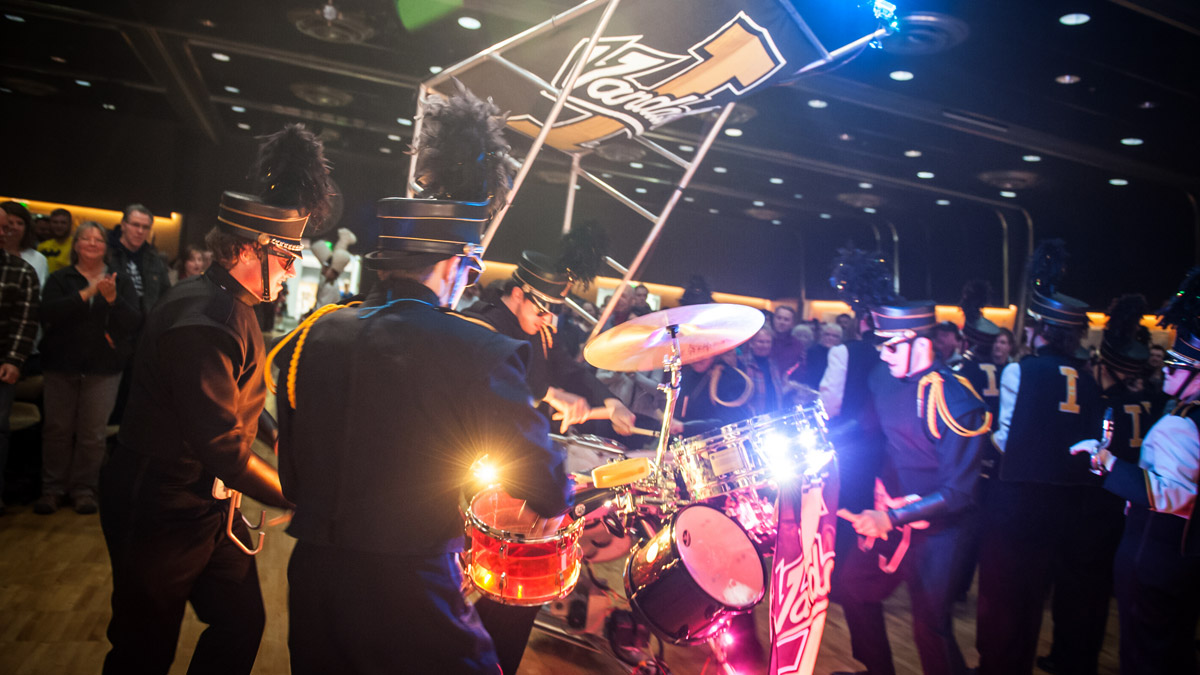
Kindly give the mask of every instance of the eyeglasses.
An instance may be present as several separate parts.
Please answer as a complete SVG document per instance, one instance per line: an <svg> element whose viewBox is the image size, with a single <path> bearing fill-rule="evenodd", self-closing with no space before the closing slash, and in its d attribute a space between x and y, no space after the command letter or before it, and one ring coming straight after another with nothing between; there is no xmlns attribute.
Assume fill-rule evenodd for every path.
<svg viewBox="0 0 1200 675"><path fill-rule="evenodd" d="M294 252L272 246L268 246L265 251L270 255L282 259L281 266L285 272L290 272L293 270L295 263L300 256Z"/></svg>
<svg viewBox="0 0 1200 675"><path fill-rule="evenodd" d="M890 339L882 344L882 348L889 353L895 353L902 344L910 343L916 340L917 336L913 331L905 331L905 333Z"/></svg>

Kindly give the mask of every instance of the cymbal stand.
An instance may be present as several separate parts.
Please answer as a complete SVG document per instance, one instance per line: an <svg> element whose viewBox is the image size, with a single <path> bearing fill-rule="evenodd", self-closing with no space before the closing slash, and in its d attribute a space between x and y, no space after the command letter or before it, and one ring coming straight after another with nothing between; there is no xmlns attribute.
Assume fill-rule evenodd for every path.
<svg viewBox="0 0 1200 675"><path fill-rule="evenodd" d="M666 393L666 402L653 470L659 483L664 475L664 466L671 425L681 385L681 353L678 335L679 325L673 325L665 326L671 338L671 353L664 357L663 369L669 376L667 382L659 384L659 389Z"/></svg>

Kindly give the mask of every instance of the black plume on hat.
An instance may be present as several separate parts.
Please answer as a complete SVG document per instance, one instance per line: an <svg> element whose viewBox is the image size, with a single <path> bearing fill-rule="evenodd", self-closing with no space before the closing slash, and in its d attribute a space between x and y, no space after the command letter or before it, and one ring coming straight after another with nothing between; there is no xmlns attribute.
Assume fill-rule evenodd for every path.
<svg viewBox="0 0 1200 675"><path fill-rule="evenodd" d="M507 114L501 112L491 99L481 99L455 79L456 93L450 97L431 96L425 101L420 136L413 151L417 156L416 180L422 188L422 197L469 202L491 202L493 209L503 205L511 184L510 167L507 161L509 147L503 137Z"/></svg>
<svg viewBox="0 0 1200 675"><path fill-rule="evenodd" d="M964 314L964 320L963 333L972 346L982 349L990 347L995 341L1000 332L1000 328L993 322L982 315L982 307L986 305L991 292L991 286L986 280L976 279L967 282L963 287L960 305Z"/></svg>
<svg viewBox="0 0 1200 675"><path fill-rule="evenodd" d="M1049 239L1040 243L1030 257L1027 269L1030 286L1035 290L1045 296L1051 296L1057 291L1057 287L1064 277L1069 256L1065 243L1062 239Z"/></svg>
<svg viewBox="0 0 1200 675"><path fill-rule="evenodd" d="M258 197L268 206L298 208L309 215L309 225L319 229L328 214L331 185L329 179L329 164L325 158L321 141L300 123L286 124L280 131L262 138L254 168Z"/></svg>
<svg viewBox="0 0 1200 675"><path fill-rule="evenodd" d="M1182 282L1176 294L1169 300L1160 313L1159 326L1176 328L1176 339L1168 354L1167 363L1195 368L1200 367L1200 267L1193 267Z"/></svg>
<svg viewBox="0 0 1200 675"><path fill-rule="evenodd" d="M1065 275L1068 256L1065 244L1062 239L1051 239L1040 243L1029 260L1026 268L1030 291L1027 312L1044 325L1049 325L1078 329L1087 327L1087 303L1058 292L1058 286Z"/></svg>
<svg viewBox="0 0 1200 675"><path fill-rule="evenodd" d="M892 277L885 260L880 254L848 247L838 249L838 255L834 260L829 283L837 292L839 298L851 305L856 315L861 316L875 307L898 300L893 289Z"/></svg>
<svg viewBox="0 0 1200 675"><path fill-rule="evenodd" d="M1136 373L1143 370L1149 357L1148 343L1148 335L1140 325L1141 318L1147 312L1148 306L1145 297L1140 294L1126 294L1112 300L1107 312L1109 317L1101 343L1100 356L1113 369L1128 373Z"/></svg>
<svg viewBox="0 0 1200 675"><path fill-rule="evenodd" d="M609 240L606 232L595 221L587 220L574 225L570 231L563 235L561 252L557 262L559 271L568 275L572 280L581 283L586 289L603 268L608 251Z"/></svg>

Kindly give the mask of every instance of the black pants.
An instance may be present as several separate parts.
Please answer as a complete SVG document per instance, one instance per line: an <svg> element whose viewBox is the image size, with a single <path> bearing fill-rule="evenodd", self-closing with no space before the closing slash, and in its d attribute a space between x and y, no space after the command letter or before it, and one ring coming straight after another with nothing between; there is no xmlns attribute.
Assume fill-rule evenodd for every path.
<svg viewBox="0 0 1200 675"><path fill-rule="evenodd" d="M493 646L475 611L461 594L461 572L453 554L424 558L394 556L321 546L298 541L288 566L290 627L288 643L294 675L354 675L406 673L437 675L494 675L499 671Z"/></svg>
<svg viewBox="0 0 1200 675"><path fill-rule="evenodd" d="M485 597L476 602L476 606L483 624L495 644L500 666L504 675L513 675L517 672L522 659L537 616L542 607L520 607L500 604Z"/></svg>
<svg viewBox="0 0 1200 675"><path fill-rule="evenodd" d="M1120 659L1122 675L1146 675L1168 673L1194 674L1198 673L1194 638L1200 611L1200 557L1184 557L1179 550L1186 521L1176 515L1153 513L1141 507L1131 507L1115 563L1116 585L1120 619Z"/></svg>
<svg viewBox="0 0 1200 675"><path fill-rule="evenodd" d="M952 609L959 578L969 552L969 525L973 518L962 514L956 524L934 531L912 530L909 550L894 573L886 574L879 567L879 551L875 549L865 552L856 548L857 535L839 528L839 550L843 539L850 542L835 564L832 599L842 605L851 637L853 656L865 665L871 675L895 675L883 614L882 603L902 581L907 583L912 604L914 638L925 675L963 675L968 671L952 629ZM901 536L901 531L893 531L889 536L889 551L896 545L891 540Z"/></svg>
<svg viewBox="0 0 1200 675"><path fill-rule="evenodd" d="M155 476L130 452L121 452L102 470L100 487L101 523L109 551L113 576L112 615L107 634L112 647L105 660L103 672L114 674L166 674L173 662L186 603L190 602L198 618L207 625L196 647L187 673L233 675L252 672L266 618L254 559L237 549L224 533L224 519L220 510L206 510L164 508ZM249 542L247 529L238 517L236 533Z"/></svg>
<svg viewBox="0 0 1200 675"><path fill-rule="evenodd" d="M984 529L980 550L977 637L981 675L1019 675L1033 671L1046 597L1054 583L1055 659L1061 673L1085 675L1096 672L1098 655L1103 643L1112 587L1112 563L1119 530L1119 500L1099 487L996 481L991 487L984 510Z"/></svg>

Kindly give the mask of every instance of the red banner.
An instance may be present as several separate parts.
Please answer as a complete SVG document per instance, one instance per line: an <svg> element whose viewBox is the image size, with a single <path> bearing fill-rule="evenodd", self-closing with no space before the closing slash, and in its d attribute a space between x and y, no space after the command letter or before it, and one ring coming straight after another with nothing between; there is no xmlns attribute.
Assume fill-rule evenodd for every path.
<svg viewBox="0 0 1200 675"><path fill-rule="evenodd" d="M825 623L834 557L838 487L838 476L835 464L830 464L828 475L821 480L788 489L781 487L778 532L771 581L770 599L771 635L770 675L812 675L815 666Z"/></svg>

